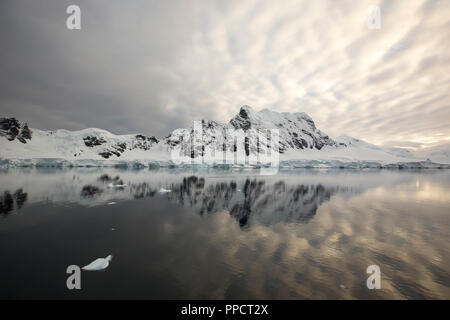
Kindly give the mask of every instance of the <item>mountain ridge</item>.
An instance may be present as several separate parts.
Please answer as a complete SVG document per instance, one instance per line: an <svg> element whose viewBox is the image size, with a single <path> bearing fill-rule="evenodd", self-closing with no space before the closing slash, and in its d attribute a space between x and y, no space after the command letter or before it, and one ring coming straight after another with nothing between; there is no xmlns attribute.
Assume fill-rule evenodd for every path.
<svg viewBox="0 0 450 320"><path fill-rule="evenodd" d="M188 159L203 159L205 152L236 152L238 141L226 135L230 131L241 132L245 137L245 155L259 155L261 147L265 145L280 155L280 159L285 166L307 166L332 167L358 163L358 166L382 166L390 164L408 163L426 161L423 157L417 157L407 149L395 148L382 148L358 139L344 135L333 139L317 128L312 118L304 112L289 113L272 111L267 109L257 111L245 104L234 117L227 123L204 119L187 128L175 129L163 138L139 134L117 135L102 129L91 128L75 131L61 129L49 131L29 128L27 122L20 122L14 118L0 118L0 159L7 165L34 165L38 162L45 166L45 159L60 159L59 163L82 165L89 163L100 166L105 165L105 161L136 162L148 167L151 163L161 165L174 165L169 153L180 146ZM271 140L272 135L261 136L260 132L278 129L279 141ZM221 164L215 161L204 165L216 165ZM241 166L246 163L236 163Z"/></svg>

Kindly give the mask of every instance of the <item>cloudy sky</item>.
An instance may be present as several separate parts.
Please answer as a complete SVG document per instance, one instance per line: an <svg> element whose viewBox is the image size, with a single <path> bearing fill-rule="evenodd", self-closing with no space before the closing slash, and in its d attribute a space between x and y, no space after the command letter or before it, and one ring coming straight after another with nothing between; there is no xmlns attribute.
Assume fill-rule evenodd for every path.
<svg viewBox="0 0 450 320"><path fill-rule="evenodd" d="M193 120L203 118L226 122L246 103L258 110L265 108L282 112L306 112L313 118L319 128L333 137L343 133L379 144L418 147L450 142L450 0L357 1L243 0L236 1L188 0L97 0L93 1L71 0L1 0L0 8L0 116L14 116L42 129L99 127L115 133L140 133L162 136L179 127L191 125ZM67 30L66 25L66 7L75 3L81 7L81 30ZM381 7L381 29L369 29L366 24L369 4Z"/></svg>

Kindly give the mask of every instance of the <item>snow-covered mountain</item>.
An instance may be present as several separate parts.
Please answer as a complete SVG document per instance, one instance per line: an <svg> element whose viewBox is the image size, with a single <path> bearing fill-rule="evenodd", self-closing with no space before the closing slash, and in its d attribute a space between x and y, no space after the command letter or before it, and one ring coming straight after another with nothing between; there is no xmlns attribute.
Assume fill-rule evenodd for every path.
<svg viewBox="0 0 450 320"><path fill-rule="evenodd" d="M237 136L241 135L242 150L245 150L245 156L261 154L263 147L270 148L276 152L282 154L289 150L295 150L312 149L319 150L326 146L336 147L337 143L316 128L312 119L304 113L281 113L264 110L257 112L248 106L243 106L237 115L226 124L208 120L202 120L187 128L175 130L166 138L162 142L172 149L179 148L184 156L188 158L206 157L210 153L234 153L238 148L239 142ZM278 133L278 140L271 136L271 129L276 129Z"/></svg>
<svg viewBox="0 0 450 320"><path fill-rule="evenodd" d="M160 148L157 148L160 141L156 138L152 136L145 136L140 134L132 135L116 135L104 130L95 128L91 128L78 131L59 130L49 131L28 128L27 123L21 123L13 118L2 118L0 121L0 158L5 159L15 159L24 164L28 162L39 162L39 159L55 159L71 161L86 160L105 160L109 159L113 160L118 159L130 160L141 159L152 159L159 160ZM23 133L25 128L27 128L28 136L24 137Z"/></svg>
<svg viewBox="0 0 450 320"><path fill-rule="evenodd" d="M47 131L29 128L26 123L21 123L14 118L0 118L0 166L106 166L117 165L132 166L173 165L173 151L180 149L187 160L177 165L189 165L192 158L205 165L221 165L222 161L210 160L204 153L219 152L235 153L238 148L239 140L234 136L229 136L230 131L242 134L242 141L246 156L260 154L265 147L270 148L273 152L280 153L280 166L309 167L375 167L390 166L437 167L432 156L416 155L408 149L396 148L384 148L347 136L340 136L334 140L317 128L313 120L306 113L281 113L268 110L256 111L248 106L243 106L237 115L227 123L205 120L199 121L189 128L176 129L163 139L140 134L128 135L115 135L105 130L93 128L76 131L61 130ZM272 139L270 129L277 129L280 139ZM237 165L245 165L245 159L240 163L237 159ZM434 151L441 159L442 152Z"/></svg>
<svg viewBox="0 0 450 320"><path fill-rule="evenodd" d="M280 154L289 149L315 149L319 150L326 146L337 146L336 142L331 139L324 133L317 129L312 119L305 113L281 113L275 112L265 109L259 112L255 112L250 106L243 106L238 114L231 120L229 124L236 129L242 129L246 131L253 129L257 130L262 129L278 129L280 133L280 143L279 148Z"/></svg>
<svg viewBox="0 0 450 320"><path fill-rule="evenodd" d="M442 163L450 163L450 142L446 142L448 143L443 143L436 146L425 148L422 149L417 151L416 154L419 157L425 157L430 159L435 162Z"/></svg>

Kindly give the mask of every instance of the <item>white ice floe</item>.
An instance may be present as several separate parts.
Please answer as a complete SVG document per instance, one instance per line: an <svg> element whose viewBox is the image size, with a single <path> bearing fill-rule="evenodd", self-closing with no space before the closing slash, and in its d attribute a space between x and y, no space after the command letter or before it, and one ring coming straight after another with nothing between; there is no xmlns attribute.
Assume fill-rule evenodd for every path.
<svg viewBox="0 0 450 320"><path fill-rule="evenodd" d="M98 271L106 269L109 265L109 262L112 260L113 256L111 255L109 255L105 258L99 258L87 265L81 268L84 270L87 271Z"/></svg>
<svg viewBox="0 0 450 320"><path fill-rule="evenodd" d="M129 186L126 184L114 184L110 183L109 185L108 183L108 188L123 188Z"/></svg>

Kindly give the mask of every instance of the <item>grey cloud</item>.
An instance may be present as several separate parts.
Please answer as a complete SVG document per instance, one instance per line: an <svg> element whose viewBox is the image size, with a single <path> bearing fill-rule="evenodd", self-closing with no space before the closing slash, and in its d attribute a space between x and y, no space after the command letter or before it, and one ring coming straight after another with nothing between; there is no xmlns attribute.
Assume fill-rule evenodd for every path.
<svg viewBox="0 0 450 320"><path fill-rule="evenodd" d="M193 120L203 118L226 121L237 112L240 105L248 104L257 109L269 108L277 111L306 112L312 116L318 127L332 136L344 133L375 143L385 144L391 141L411 145L433 143L439 137L444 140L450 137L449 93L450 89L450 57L446 46L450 38L450 6L448 1L310 1L286 0L282 2L264 1L204 1L200 0L138 1L99 0L95 1L45 1L7 0L0 3L0 33L2 44L0 51L0 113L29 121L32 127L79 129L87 127L100 127L116 133L138 132L163 136L175 128L190 125ZM82 9L82 31L70 31L65 28L66 6L77 3ZM367 6L378 3L381 8L382 22L380 30L368 30L365 25Z"/></svg>

